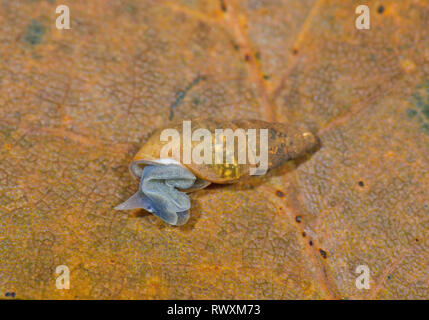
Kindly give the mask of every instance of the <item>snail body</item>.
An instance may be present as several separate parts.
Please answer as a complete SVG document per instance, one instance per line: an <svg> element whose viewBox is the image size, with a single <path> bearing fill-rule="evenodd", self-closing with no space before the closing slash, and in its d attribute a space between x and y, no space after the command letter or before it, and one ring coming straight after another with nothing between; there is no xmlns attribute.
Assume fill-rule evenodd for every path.
<svg viewBox="0 0 429 320"><path fill-rule="evenodd" d="M314 134L294 126L277 123L271 123L260 120L240 120L224 121L212 119L198 119L190 121L174 124L168 128L157 129L137 153L129 166L131 174L140 180L139 191L122 204L118 205L115 209L120 210L143 208L159 217L166 222L173 225L183 225L189 218L190 201L187 193L207 187L211 183L223 184L234 183L251 175L257 175L264 174L267 170L275 168L290 160L297 158L314 149L318 141ZM260 165L256 166L258 160Z"/></svg>

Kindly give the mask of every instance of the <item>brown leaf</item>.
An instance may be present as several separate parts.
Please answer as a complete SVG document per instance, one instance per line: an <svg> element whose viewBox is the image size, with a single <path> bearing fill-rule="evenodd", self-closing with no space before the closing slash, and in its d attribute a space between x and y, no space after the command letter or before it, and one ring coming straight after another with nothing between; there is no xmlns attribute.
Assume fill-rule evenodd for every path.
<svg viewBox="0 0 429 320"><path fill-rule="evenodd" d="M410 298L425 299L429 297L428 261L429 119L429 8L425 0L389 1L367 1L371 11L371 30L355 29L357 1L262 1L158 1L83 0L70 2L71 30L56 30L54 1L5 1L0 10L0 138L0 296L23 298L188 299L230 298L243 299ZM170 227L151 215L137 211L133 214L114 211L113 207L131 195L138 186L126 169L136 151L154 129L176 120L205 116L226 119L255 118L305 124L319 131L323 147L312 156L281 168L260 179L256 177L237 185L211 187L192 195L191 221L183 227ZM368 265L371 274L370 291L355 286L357 265ZM70 290L56 290L57 265L67 265L70 270Z"/></svg>

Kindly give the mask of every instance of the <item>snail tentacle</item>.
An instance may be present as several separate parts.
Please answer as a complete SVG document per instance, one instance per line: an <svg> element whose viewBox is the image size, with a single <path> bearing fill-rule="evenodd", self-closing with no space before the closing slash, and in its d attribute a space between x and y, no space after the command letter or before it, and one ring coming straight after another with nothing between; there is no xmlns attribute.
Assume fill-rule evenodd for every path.
<svg viewBox="0 0 429 320"><path fill-rule="evenodd" d="M137 192L124 202L118 205L113 209L118 210L129 210L134 209L143 208L148 211L152 212L151 203L150 199L146 196L139 190L138 192Z"/></svg>

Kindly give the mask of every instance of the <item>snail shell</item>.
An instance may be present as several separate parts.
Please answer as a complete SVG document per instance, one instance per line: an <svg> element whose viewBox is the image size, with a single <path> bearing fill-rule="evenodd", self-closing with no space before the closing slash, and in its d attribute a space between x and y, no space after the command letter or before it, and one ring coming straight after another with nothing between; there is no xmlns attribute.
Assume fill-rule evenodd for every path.
<svg viewBox="0 0 429 320"><path fill-rule="evenodd" d="M211 183L225 184L239 181L255 172L255 165L247 161L243 161L238 158L240 148L246 148L249 153L251 149L249 145L250 129L259 132L259 139L255 139L262 142L261 136L263 131L268 142L267 151L268 170L275 168L290 160L297 158L314 149L318 143L318 139L312 132L303 130L296 126L277 123L271 123L260 120L240 120L224 121L212 119L197 119L192 121L192 127L185 126L186 121L174 124L169 127L156 130L138 152L130 165L130 173L141 181L139 191L126 201L114 209L121 210L143 208L153 213L169 224L180 225L185 224L189 217L190 201L186 193L206 187ZM212 154L208 156L209 160L202 163L197 161L190 161L186 156L186 152L193 154L194 150L200 153L200 149L196 149L201 142L189 138L189 147L185 150L184 139L165 139L165 129L172 129L182 137L194 134L195 130L204 129L211 133L212 145ZM233 155L226 161L216 161L215 156L216 152L227 155L231 151L224 142L224 137L220 144L215 135L216 129L231 129L234 133L238 129L247 131L246 144L234 143ZM263 152L261 144L254 151L254 156ZM165 155L165 150L167 146L172 150L181 151Z"/></svg>

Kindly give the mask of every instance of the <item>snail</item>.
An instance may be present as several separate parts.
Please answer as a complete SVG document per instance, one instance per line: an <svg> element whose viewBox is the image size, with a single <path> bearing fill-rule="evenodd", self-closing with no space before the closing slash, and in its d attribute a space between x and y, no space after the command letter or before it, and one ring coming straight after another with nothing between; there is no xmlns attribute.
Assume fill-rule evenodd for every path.
<svg viewBox="0 0 429 320"><path fill-rule="evenodd" d="M238 120L226 121L211 119L198 119L174 124L169 127L156 130L136 154L129 167L131 174L140 180L139 190L127 200L115 207L116 211L142 208L152 213L169 224L178 226L184 224L188 221L191 204L187 193L205 188L212 183L221 184L230 184L241 180L251 175L259 175L266 174L267 170L275 168L290 160L298 158L309 152L313 151L318 144L318 138L312 132L301 129L293 125L266 122L261 120Z"/></svg>

